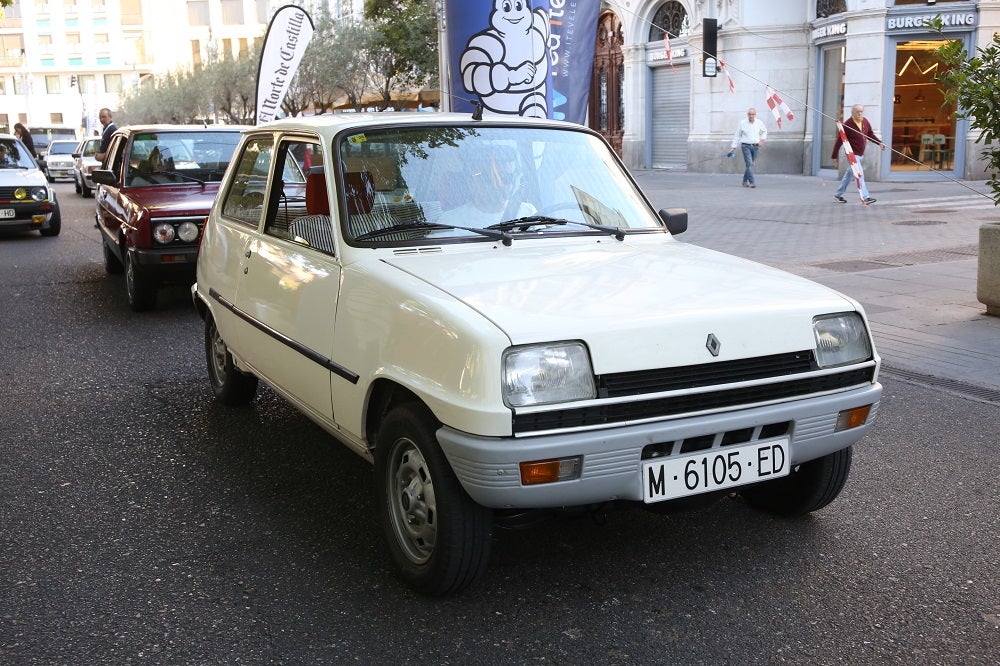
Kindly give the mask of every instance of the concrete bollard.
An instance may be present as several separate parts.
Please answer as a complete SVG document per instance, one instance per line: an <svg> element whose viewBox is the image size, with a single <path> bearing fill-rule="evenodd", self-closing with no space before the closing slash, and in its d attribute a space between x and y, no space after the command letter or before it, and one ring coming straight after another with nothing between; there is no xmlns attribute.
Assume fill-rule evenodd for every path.
<svg viewBox="0 0 1000 666"><path fill-rule="evenodd" d="M977 299L986 306L986 312L991 315L1000 316L1000 223L989 223L981 225L979 233L978 277L977 284Z"/></svg>

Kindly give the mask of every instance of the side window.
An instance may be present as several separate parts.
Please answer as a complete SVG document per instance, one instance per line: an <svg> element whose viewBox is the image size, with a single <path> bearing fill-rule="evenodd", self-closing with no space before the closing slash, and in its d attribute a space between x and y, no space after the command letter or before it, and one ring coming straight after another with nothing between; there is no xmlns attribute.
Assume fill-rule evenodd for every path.
<svg viewBox="0 0 1000 666"><path fill-rule="evenodd" d="M121 181L126 142L123 137L119 136L113 138L108 150L111 156L110 161L110 168L119 182Z"/></svg>
<svg viewBox="0 0 1000 666"><path fill-rule="evenodd" d="M312 164L323 164L317 143L303 140L287 140L280 143L276 152L277 167L281 169L281 179L273 190L271 204L264 229L265 233L313 248L328 254L334 254L332 226L326 176L322 167Z"/></svg>
<svg viewBox="0 0 1000 666"><path fill-rule="evenodd" d="M237 162L237 166L229 188L222 203L222 215L233 218L257 227L261 219L268 175L273 155L273 137L252 138L245 144Z"/></svg>

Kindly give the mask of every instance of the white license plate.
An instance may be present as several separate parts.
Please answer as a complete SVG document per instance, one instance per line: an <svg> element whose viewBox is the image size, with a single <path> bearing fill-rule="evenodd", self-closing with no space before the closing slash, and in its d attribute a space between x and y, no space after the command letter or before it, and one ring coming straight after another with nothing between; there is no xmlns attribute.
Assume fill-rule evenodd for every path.
<svg viewBox="0 0 1000 666"><path fill-rule="evenodd" d="M734 487L789 475L788 438L783 438L737 448L721 448L673 458L656 459L645 462L642 467L643 498L646 503L650 503Z"/></svg>
<svg viewBox="0 0 1000 666"><path fill-rule="evenodd" d="M0 218L14 218L16 215L16 211L13 209L0 209Z"/></svg>

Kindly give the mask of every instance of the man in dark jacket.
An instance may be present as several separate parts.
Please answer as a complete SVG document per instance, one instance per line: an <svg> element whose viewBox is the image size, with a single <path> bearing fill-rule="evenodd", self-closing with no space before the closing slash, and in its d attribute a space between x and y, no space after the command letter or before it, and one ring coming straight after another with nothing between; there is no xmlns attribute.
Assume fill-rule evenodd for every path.
<svg viewBox="0 0 1000 666"><path fill-rule="evenodd" d="M103 163L107 153L113 133L116 131L117 127L112 119L112 113L110 109L106 108L102 108L99 112L99 120L103 126L103 130L101 142L95 158Z"/></svg>
<svg viewBox="0 0 1000 666"><path fill-rule="evenodd" d="M881 150L885 150L887 146L874 134L871 124L863 115L864 105L857 104L852 107L851 117L846 121L842 123L847 140L860 165L868 140L872 141L880 146ZM854 179L853 169L848 168L834 196L835 200L845 204L847 199L843 196L849 183ZM870 196L863 175L860 180L861 195L865 203L874 203L876 200ZM838 131L838 135L833 148L832 160L837 160L843 141Z"/></svg>

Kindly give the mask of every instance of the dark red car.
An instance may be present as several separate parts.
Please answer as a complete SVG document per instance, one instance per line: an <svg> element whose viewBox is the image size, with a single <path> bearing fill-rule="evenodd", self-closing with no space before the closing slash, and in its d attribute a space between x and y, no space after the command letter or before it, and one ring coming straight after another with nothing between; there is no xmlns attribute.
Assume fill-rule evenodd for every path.
<svg viewBox="0 0 1000 666"><path fill-rule="evenodd" d="M128 126L116 130L101 168L92 173L96 187L96 220L102 236L102 248L107 272L113 274L125 273L128 301L134 311L146 310L155 307L159 285L165 282L193 282L200 234L243 128L235 126Z"/></svg>

